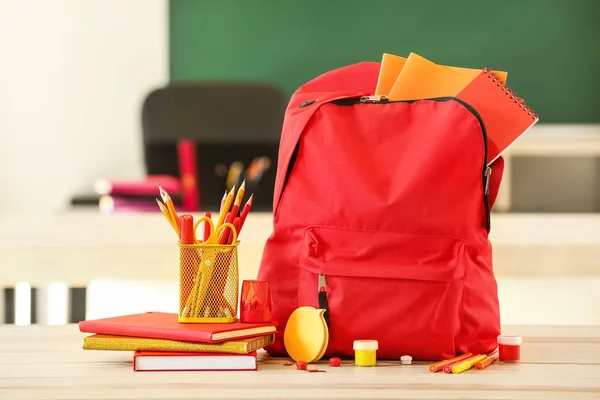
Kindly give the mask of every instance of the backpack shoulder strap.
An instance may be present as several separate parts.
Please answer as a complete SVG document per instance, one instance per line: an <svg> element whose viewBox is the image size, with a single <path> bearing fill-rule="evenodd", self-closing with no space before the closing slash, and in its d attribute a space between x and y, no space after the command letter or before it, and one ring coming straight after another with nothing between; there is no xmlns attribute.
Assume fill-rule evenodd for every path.
<svg viewBox="0 0 600 400"><path fill-rule="evenodd" d="M289 164L305 126L321 104L343 98L367 95L372 95L378 78L380 63L376 62L362 62L327 72L304 84L293 94L286 110L279 147L277 171L275 182L273 204L273 210L275 214L277 210Z"/></svg>

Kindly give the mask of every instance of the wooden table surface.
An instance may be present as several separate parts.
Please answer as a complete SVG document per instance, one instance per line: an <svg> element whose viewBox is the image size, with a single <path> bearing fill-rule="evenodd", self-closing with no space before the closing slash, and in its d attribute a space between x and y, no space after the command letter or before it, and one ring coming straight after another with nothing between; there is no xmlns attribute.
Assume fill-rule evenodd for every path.
<svg viewBox="0 0 600 400"><path fill-rule="evenodd" d="M81 349L83 334L79 332L77 325L53 326L24 326L0 325L0 400L31 399L196 399L200 398L221 399L311 399L332 398L355 399L391 398L402 399L600 399L600 326L584 327L503 327L503 334L523 334L522 361L517 364L495 363L483 371L471 370L458 375L432 374L426 369L429 363L421 362L407 366L395 361L380 361L376 368L353 367L352 360L345 360L340 368L330 368L326 361L317 364L326 373L310 373L296 370L294 366L283 366L286 359L274 358L261 354L258 371L230 372L133 372L131 352L89 351Z"/></svg>

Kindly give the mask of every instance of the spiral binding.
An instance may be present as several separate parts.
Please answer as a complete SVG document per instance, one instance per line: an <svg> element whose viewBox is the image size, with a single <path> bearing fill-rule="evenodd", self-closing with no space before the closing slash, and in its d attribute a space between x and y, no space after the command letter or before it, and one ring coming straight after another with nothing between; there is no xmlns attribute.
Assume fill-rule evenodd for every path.
<svg viewBox="0 0 600 400"><path fill-rule="evenodd" d="M519 108L520 107L532 117L532 119L539 119L538 115L529 107L527 105L522 98L520 98L511 90L507 87L505 83L500 80L490 69L484 67L483 73L487 75L493 82L497 82L497 86L500 87L501 85L501 90L505 92L506 95L510 96L510 99L514 101L515 104L519 104Z"/></svg>

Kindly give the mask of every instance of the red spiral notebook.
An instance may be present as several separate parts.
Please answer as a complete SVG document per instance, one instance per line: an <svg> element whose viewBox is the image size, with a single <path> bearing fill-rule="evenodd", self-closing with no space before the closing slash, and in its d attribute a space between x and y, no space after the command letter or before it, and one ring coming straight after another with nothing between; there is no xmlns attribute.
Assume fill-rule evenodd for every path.
<svg viewBox="0 0 600 400"><path fill-rule="evenodd" d="M260 336L277 332L274 323L246 323L238 322L225 324L221 323L183 324L178 322L177 314L153 312L136 314L79 322L79 330L83 332L100 334L173 340L208 343L216 343L238 339Z"/></svg>
<svg viewBox="0 0 600 400"><path fill-rule="evenodd" d="M486 128L488 143L488 166L494 161L513 143L539 120L538 116L522 99L518 97L492 72L486 68L461 91L456 97L470 104L480 115Z"/></svg>

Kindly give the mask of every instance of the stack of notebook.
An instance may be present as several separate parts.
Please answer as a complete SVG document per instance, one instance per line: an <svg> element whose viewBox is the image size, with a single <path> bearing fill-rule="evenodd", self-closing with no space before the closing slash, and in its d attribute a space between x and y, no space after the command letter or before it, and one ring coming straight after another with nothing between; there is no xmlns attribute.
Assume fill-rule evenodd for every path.
<svg viewBox="0 0 600 400"><path fill-rule="evenodd" d="M92 200L95 196L94 203L98 205L101 212L105 214L124 213L153 212L152 213L160 212L156 202L156 195L158 183L169 192L175 205L180 208L183 204L182 185L178 177L163 175L153 175L144 177L140 179L105 179L97 180L94 185L94 197L89 196Z"/></svg>
<svg viewBox="0 0 600 400"><path fill-rule="evenodd" d="M79 323L79 331L92 334L83 339L83 350L98 350L129 351L133 352L133 368L137 371L195 370L254 370L258 369L257 350L275 342L276 325L272 323L245 323L239 322L228 324L183 324L178 322L176 314L152 312L101 319L83 321Z"/></svg>

